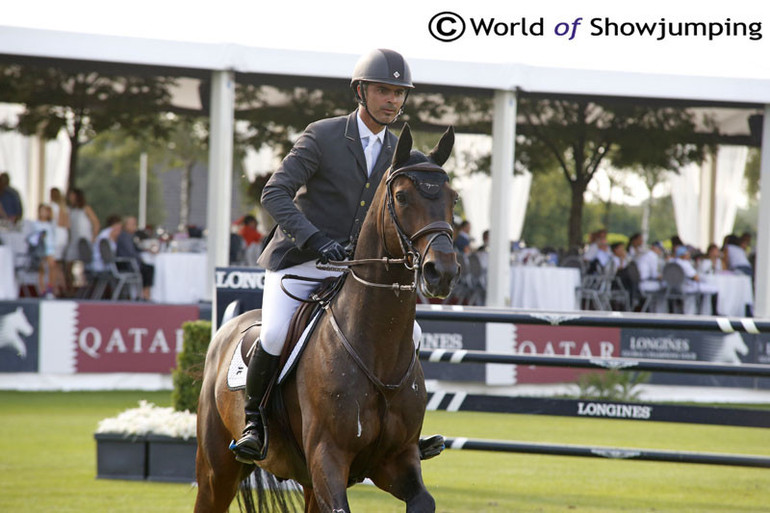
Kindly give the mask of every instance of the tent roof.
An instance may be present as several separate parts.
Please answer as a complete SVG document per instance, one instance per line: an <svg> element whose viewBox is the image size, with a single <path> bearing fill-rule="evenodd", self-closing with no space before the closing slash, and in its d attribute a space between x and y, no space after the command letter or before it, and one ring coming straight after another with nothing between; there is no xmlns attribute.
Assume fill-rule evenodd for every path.
<svg viewBox="0 0 770 513"><path fill-rule="evenodd" d="M76 60L155 68L170 68L182 75L200 76L208 70L230 70L240 73L261 75L267 78L286 77L340 80L347 80L359 55L250 47L235 44L190 42L80 33L5 26L0 26L0 56L19 58ZM511 63L480 63L417 59L410 59L415 82L436 88L456 88L482 90L522 90L528 92L555 94L630 97L690 101L755 108L770 103L770 80L657 74L541 67Z"/></svg>

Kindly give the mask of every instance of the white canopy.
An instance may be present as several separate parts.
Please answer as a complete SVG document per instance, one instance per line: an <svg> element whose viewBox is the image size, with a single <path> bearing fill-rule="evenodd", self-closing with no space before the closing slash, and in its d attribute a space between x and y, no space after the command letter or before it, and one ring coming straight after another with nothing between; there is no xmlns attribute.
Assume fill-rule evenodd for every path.
<svg viewBox="0 0 770 513"><path fill-rule="evenodd" d="M88 61L139 66L180 73L212 74L212 140L209 167L211 171L209 205L209 230L219 238L224 237L229 228L215 213L227 209L231 165L233 90L234 72L266 76L346 80L359 54L349 54L260 48L224 43L192 43L176 41L78 33L0 26L0 56L6 59L33 58ZM459 62L409 58L415 82L429 86L493 91L495 95L495 120L493 124L493 180L512 180L511 172L515 129L517 91L578 95L627 97L704 102L709 105L761 108L765 110L761 185L765 191L770 189L770 79L708 77L542 67L512 63ZM765 195L760 206L755 314L766 316L770 311L770 195ZM510 191L510 182L499 186L493 187L492 212L506 220L491 232L491 251L500 257L490 259L490 273L496 273L490 283L507 283L507 241L510 209L503 191ZM227 263L227 243L210 245L210 267ZM506 292L501 289L490 291L489 304L499 306L506 305Z"/></svg>

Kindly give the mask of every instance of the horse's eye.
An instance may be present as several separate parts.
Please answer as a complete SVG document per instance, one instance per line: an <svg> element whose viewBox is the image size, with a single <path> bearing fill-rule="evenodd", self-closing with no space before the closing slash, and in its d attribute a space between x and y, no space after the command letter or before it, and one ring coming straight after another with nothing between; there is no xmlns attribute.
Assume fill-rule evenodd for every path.
<svg viewBox="0 0 770 513"><path fill-rule="evenodd" d="M407 194L403 191L399 191L395 194L395 198L399 205L406 205L407 201Z"/></svg>

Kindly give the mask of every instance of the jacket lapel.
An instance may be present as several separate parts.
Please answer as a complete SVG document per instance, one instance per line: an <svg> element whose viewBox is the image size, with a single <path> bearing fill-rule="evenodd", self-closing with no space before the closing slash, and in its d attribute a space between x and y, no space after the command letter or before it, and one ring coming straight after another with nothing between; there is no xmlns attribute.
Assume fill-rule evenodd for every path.
<svg viewBox="0 0 770 513"><path fill-rule="evenodd" d="M349 151L353 154L357 164L359 172L363 173L364 177L366 177L366 161L358 129L356 115L357 117L357 111L355 111L348 116L345 129L345 135Z"/></svg>

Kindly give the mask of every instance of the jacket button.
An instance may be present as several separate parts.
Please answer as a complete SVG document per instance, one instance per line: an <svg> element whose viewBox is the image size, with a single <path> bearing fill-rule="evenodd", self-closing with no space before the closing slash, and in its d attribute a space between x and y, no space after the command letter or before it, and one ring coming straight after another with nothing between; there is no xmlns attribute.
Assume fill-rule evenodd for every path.
<svg viewBox="0 0 770 513"><path fill-rule="evenodd" d="M361 201L360 204L360 206L363 206L361 207L365 206L365 201Z"/></svg>
<svg viewBox="0 0 770 513"><path fill-rule="evenodd" d="M367 189L370 188L370 184L368 181L365 185L365 186Z"/></svg>

